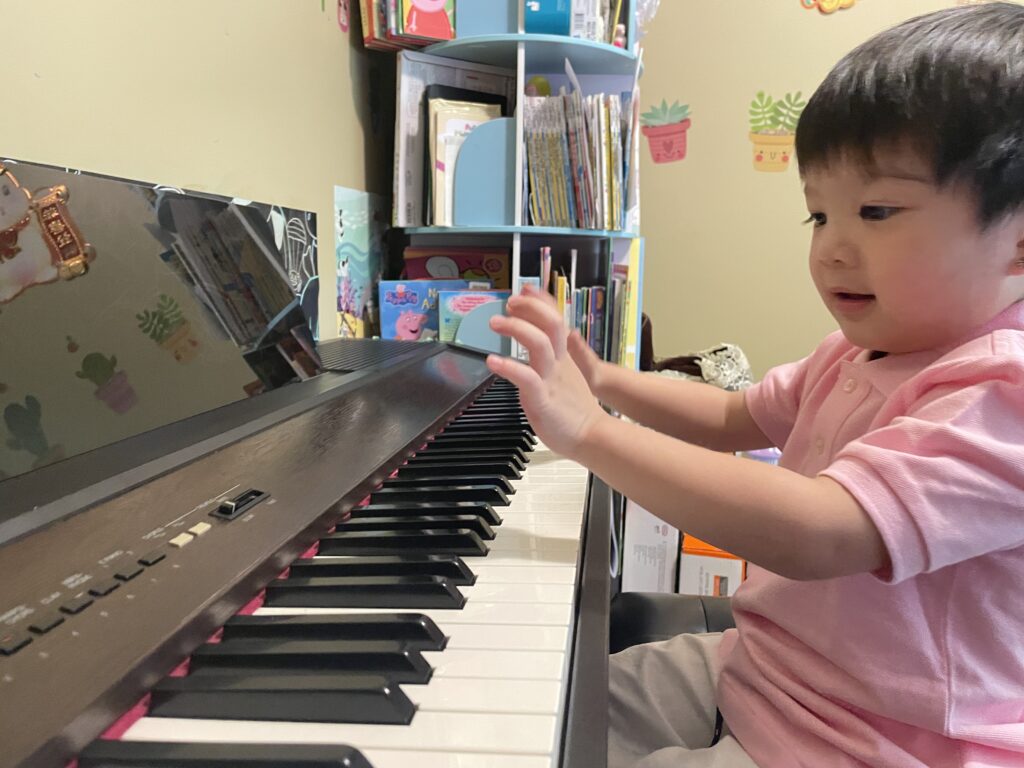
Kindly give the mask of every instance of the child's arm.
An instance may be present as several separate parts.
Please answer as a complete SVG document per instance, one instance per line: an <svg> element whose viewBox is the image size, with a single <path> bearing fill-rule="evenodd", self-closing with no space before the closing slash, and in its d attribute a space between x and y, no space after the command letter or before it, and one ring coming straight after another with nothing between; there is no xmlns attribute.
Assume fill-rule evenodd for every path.
<svg viewBox="0 0 1024 768"><path fill-rule="evenodd" d="M530 352L530 367L506 358L488 357L490 369L519 386L522 404L539 436L550 448L581 462L616 489L676 527L788 578L817 579L889 569L890 559L878 531L857 502L837 483L824 477L808 478L790 471L692 446L641 426L629 424L606 414L593 396L582 373L569 355L562 318L540 295L530 292L509 299L507 316L492 317L492 328L519 341Z"/></svg>
<svg viewBox="0 0 1024 768"><path fill-rule="evenodd" d="M771 443L754 421L747 410L742 392L729 392L698 382L641 373L600 360L576 331L567 340L569 353L586 378L591 390L599 400L632 419L665 434L718 451L735 451L770 447Z"/></svg>

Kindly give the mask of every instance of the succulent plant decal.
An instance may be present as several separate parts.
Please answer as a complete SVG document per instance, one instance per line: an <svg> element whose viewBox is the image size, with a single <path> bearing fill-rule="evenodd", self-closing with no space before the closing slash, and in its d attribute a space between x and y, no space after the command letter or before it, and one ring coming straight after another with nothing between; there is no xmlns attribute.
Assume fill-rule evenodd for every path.
<svg viewBox="0 0 1024 768"><path fill-rule="evenodd" d="M64 448L60 445L50 446L45 436L41 423L41 405L35 397L28 395L25 399L25 404L15 403L10 404L3 410L3 418L10 435L6 442L12 450L24 450L36 457L33 468L37 468L44 465L64 458Z"/></svg>
<svg viewBox="0 0 1024 768"><path fill-rule="evenodd" d="M99 353L90 353L83 358L81 369L75 373L77 377L91 381L99 388L112 379L116 371L117 360L116 356L107 357Z"/></svg>
<svg viewBox="0 0 1024 768"><path fill-rule="evenodd" d="M81 379L91 381L96 387L94 394L116 413L125 413L137 403L137 394L129 382L125 372L117 370L117 356L107 356L95 352L87 354L83 359L80 370L76 372L76 376Z"/></svg>
<svg viewBox="0 0 1024 768"><path fill-rule="evenodd" d="M160 294L156 310L146 310L136 315L140 329L156 342L160 343L167 339L185 321L179 305L175 300L165 294Z"/></svg>
<svg viewBox="0 0 1024 768"><path fill-rule="evenodd" d="M795 132L800 115L807 102L801 99L801 92L791 93L786 93L782 99L776 100L760 90L749 106L750 126L750 132L761 134L791 134Z"/></svg>
<svg viewBox="0 0 1024 768"><path fill-rule="evenodd" d="M656 105L641 115L641 132L647 137L652 158L655 163L660 164L675 162L684 159L687 151L687 131L691 123L689 116L689 105L674 101L671 106L664 98L660 105Z"/></svg>
<svg viewBox="0 0 1024 768"><path fill-rule="evenodd" d="M641 115L641 125L653 127L669 125L681 122L689 117L689 105L674 101L670 107L665 98L660 105L656 105Z"/></svg>

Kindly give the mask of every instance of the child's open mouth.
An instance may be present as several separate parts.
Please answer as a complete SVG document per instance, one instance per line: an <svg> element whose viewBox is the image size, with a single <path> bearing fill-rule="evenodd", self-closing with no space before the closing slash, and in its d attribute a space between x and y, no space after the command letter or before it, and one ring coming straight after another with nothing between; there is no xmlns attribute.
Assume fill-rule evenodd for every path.
<svg viewBox="0 0 1024 768"><path fill-rule="evenodd" d="M875 298L874 294L867 294L842 291L833 291L833 294L837 308L844 313L850 313L860 311L865 309L872 304Z"/></svg>

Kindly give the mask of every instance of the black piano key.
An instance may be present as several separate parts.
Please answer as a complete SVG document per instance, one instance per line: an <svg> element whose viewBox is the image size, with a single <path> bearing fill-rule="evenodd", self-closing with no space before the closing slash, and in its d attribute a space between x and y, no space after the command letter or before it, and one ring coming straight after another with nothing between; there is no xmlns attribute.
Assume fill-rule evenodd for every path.
<svg viewBox="0 0 1024 768"><path fill-rule="evenodd" d="M484 556L489 551L486 545L474 532L466 530L454 531L437 531L424 529L396 532L336 533L320 540L318 552L323 555L352 555L385 556L412 554L454 554L462 556Z"/></svg>
<svg viewBox="0 0 1024 768"><path fill-rule="evenodd" d="M503 434L517 434L532 437L534 433L525 424L504 420L487 420L467 419L466 421L458 420L447 425L442 431L448 434L460 434L468 432L491 431Z"/></svg>
<svg viewBox="0 0 1024 768"><path fill-rule="evenodd" d="M222 676L190 676L164 679L153 688L149 716L238 720L255 720L408 725L413 718L415 707L402 690L383 676L318 674L314 675L226 675Z"/></svg>
<svg viewBox="0 0 1024 768"><path fill-rule="evenodd" d="M345 640L364 641L387 640L403 642L417 650L443 650L447 644L447 638L431 618L422 614L397 613L393 614L261 615L235 615L224 625L222 635L223 640L247 638L284 638L314 640ZM327 561L398 560L403 558L322 558ZM291 566L293 572L297 565L314 561L299 561Z"/></svg>
<svg viewBox="0 0 1024 768"><path fill-rule="evenodd" d="M536 444L537 440L531 432L515 428L468 425L460 425L454 426L450 425L433 438L456 438L460 439L485 438L521 440L525 441L531 446Z"/></svg>
<svg viewBox="0 0 1024 768"><path fill-rule="evenodd" d="M337 530L346 532L359 531L381 531L430 528L436 530L453 530L463 529L475 531L482 540L493 540L495 536L494 532L487 522L474 515L431 515L417 517L401 516L359 517L350 519L340 524Z"/></svg>
<svg viewBox="0 0 1024 768"><path fill-rule="evenodd" d="M461 608L466 600L457 587L445 578L431 575L402 575L404 576L290 577L270 582L266 587L264 605L272 607L312 607L422 609Z"/></svg>
<svg viewBox="0 0 1024 768"><path fill-rule="evenodd" d="M462 486L471 485L475 486L488 485L498 488L508 495L514 494L515 489L506 478L492 475L475 476L454 473L438 477L410 478L395 477L384 480L382 486L386 488L428 487L441 486Z"/></svg>
<svg viewBox="0 0 1024 768"><path fill-rule="evenodd" d="M499 458L503 460L516 460L522 470L529 461L529 450L524 450L520 448L483 446L447 445L432 442L414 456L410 458L410 462L421 457L440 458L449 460L457 456L474 459L488 459Z"/></svg>
<svg viewBox="0 0 1024 768"><path fill-rule="evenodd" d="M315 641L269 638L252 639L246 638L202 645L194 651L190 659L190 675L221 676L226 674L255 675L268 673L285 674L302 674L347 673L384 676L394 683L425 684L431 677L432 669L419 651L402 642L390 641Z"/></svg>
<svg viewBox="0 0 1024 768"><path fill-rule="evenodd" d="M445 578L456 586L471 586L476 582L476 576L460 557L453 555L409 555L388 557L319 557L294 561L289 567L289 577L300 578L353 576L404 575L431 575Z"/></svg>
<svg viewBox="0 0 1024 768"><path fill-rule="evenodd" d="M463 461L471 462L476 461L491 462L495 461L508 462L521 472L526 468L526 462L522 456L512 452L497 451L482 453L458 450L438 449L432 451L424 451L408 458L406 466L412 466Z"/></svg>
<svg viewBox="0 0 1024 768"><path fill-rule="evenodd" d="M370 504L402 503L409 502L415 503L473 501L489 503L493 506L509 506L508 497L501 489L493 485L468 485L452 486L439 486L383 487L371 492Z"/></svg>
<svg viewBox="0 0 1024 768"><path fill-rule="evenodd" d="M397 478L445 476L457 471L469 477L484 475L498 476L513 479L519 479L522 475L520 470L510 461L479 461L469 462L447 461L427 462L404 465L398 469Z"/></svg>
<svg viewBox="0 0 1024 768"><path fill-rule="evenodd" d="M352 518L366 517L395 516L409 517L414 516L453 515L474 515L485 521L491 526L497 526L502 524L502 519L490 504L483 502L434 502L428 503L380 504L371 504L354 508L349 511Z"/></svg>
<svg viewBox="0 0 1024 768"><path fill-rule="evenodd" d="M358 750L346 745L182 743L108 740L96 740L86 747L77 758L79 768L373 768Z"/></svg>
<svg viewBox="0 0 1024 768"><path fill-rule="evenodd" d="M485 436L463 437L456 435L447 435L442 433L433 437L428 443L428 447L435 445L442 447L459 447L465 450L475 450L482 447L509 448L515 448L527 452L532 450L532 443L522 437L512 436Z"/></svg>

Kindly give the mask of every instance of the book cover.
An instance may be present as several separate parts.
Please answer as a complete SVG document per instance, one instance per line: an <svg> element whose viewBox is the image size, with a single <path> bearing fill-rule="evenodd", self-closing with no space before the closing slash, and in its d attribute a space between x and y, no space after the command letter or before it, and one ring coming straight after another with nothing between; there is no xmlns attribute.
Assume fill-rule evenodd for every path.
<svg viewBox="0 0 1024 768"><path fill-rule="evenodd" d="M531 0L525 3L525 32L530 33L560 35L569 36L572 25L572 5L571 0Z"/></svg>
<svg viewBox="0 0 1024 768"><path fill-rule="evenodd" d="M405 268L405 277L411 279L444 279L487 280L495 289L510 289L510 253L508 249L495 247L443 246L432 247L422 246L404 248L403 257Z"/></svg>
<svg viewBox="0 0 1024 768"><path fill-rule="evenodd" d="M381 338L415 341L436 340L439 333L438 301L440 292L461 290L468 288L468 280L398 280L380 282L379 295Z"/></svg>
<svg viewBox="0 0 1024 768"><path fill-rule="evenodd" d="M455 4L454 0L401 0L402 13L401 30L403 35L429 41L440 41L454 39L454 25Z"/></svg>
<svg viewBox="0 0 1024 768"><path fill-rule="evenodd" d="M454 184L455 159L462 144L473 129L482 124L501 116L501 105L435 98L428 100L428 137L430 180L430 196L432 203L431 223L436 226L452 226L454 222Z"/></svg>
<svg viewBox="0 0 1024 768"><path fill-rule="evenodd" d="M454 341L459 325L464 317L474 309L482 304L495 301L505 302L512 293L508 290L477 291L459 290L441 290L438 297L439 329L439 337L441 341L450 342Z"/></svg>

